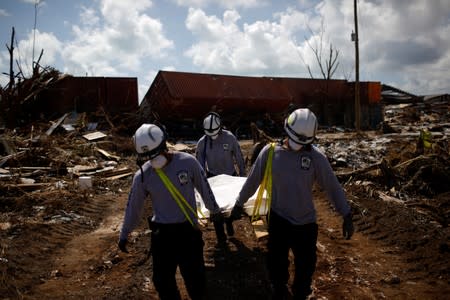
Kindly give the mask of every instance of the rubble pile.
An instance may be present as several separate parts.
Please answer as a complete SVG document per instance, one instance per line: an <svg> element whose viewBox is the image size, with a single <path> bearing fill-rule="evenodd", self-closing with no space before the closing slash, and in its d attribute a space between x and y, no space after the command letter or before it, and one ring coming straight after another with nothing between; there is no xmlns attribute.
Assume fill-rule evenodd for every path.
<svg viewBox="0 0 450 300"><path fill-rule="evenodd" d="M390 128L395 128L394 132L386 133L366 133L362 136L350 135L341 140L324 140L321 146L330 159L339 179L343 182L354 210L356 223L359 231L363 232L372 238L396 247L399 254L405 257L407 261L416 262L417 266L411 267L411 271L425 272L445 279L450 273L449 263L444 263L450 251L449 244L450 233L448 226L450 215L450 151L448 141L450 130L450 101L439 101L435 103L420 103L386 106L387 121Z"/></svg>
<svg viewBox="0 0 450 300"><path fill-rule="evenodd" d="M129 176L133 173L129 166L131 162L126 159L133 154L134 149L130 137L117 135L111 129L105 133L96 129L103 128L97 123L87 123L85 127L81 127L82 121L86 116L82 114L74 123L67 114L51 124L35 123L25 128L18 128L14 130L4 130L0 139L0 189L3 199L13 199L29 192L70 191L77 193L79 178L85 176L90 176L94 181L109 182Z"/></svg>
<svg viewBox="0 0 450 300"><path fill-rule="evenodd" d="M0 294L12 298L19 296L50 276L65 276L57 270L49 270L46 260L32 259L38 257L50 257L76 235L93 230L107 217L109 207L117 196L128 192L136 165L131 135L136 127L134 118L111 118L102 112L93 115L69 113L51 122L40 121L12 130L3 129L0 141ZM386 105L386 123L383 128L391 128L391 132L341 132L333 133L319 131L317 144L327 155L352 204L357 231L381 242L394 246L411 264L411 272L424 272L439 279L450 276L450 264L447 258L450 251L448 222L450 210L450 154L448 144L450 129L450 102L440 102L416 103L403 107L396 105ZM194 154L195 144L180 139L169 148ZM251 140L241 141L244 154L248 162L255 144Z"/></svg>

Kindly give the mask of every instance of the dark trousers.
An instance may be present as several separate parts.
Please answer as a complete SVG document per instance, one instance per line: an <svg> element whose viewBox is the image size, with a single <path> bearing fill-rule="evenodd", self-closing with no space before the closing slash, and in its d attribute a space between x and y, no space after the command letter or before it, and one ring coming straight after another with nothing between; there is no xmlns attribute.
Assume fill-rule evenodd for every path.
<svg viewBox="0 0 450 300"><path fill-rule="evenodd" d="M213 222L214 227L218 243L222 243L226 241L227 239L227 233L229 237L234 235L234 231L233 222L230 218L225 218L223 222L216 222L218 221ZM226 233L225 234L224 224L226 229Z"/></svg>
<svg viewBox="0 0 450 300"><path fill-rule="evenodd" d="M203 298L205 287L205 270L203 254L203 245L202 232L197 228L195 228L188 222L180 224L152 224L151 242L153 261L153 282L161 300L181 300L175 277L178 266L188 292L191 299L195 300Z"/></svg>
<svg viewBox="0 0 450 300"><path fill-rule="evenodd" d="M222 243L226 241L227 239L227 233L229 237L234 235L234 228L232 222L232 220L228 218L225 218L224 222L213 222L214 227L218 243ZM207 171L207 176L208 178L212 177L216 175ZM237 176L237 172L233 172L232 176ZM225 234L225 229L226 227L226 232ZM225 228L224 227L225 224Z"/></svg>
<svg viewBox="0 0 450 300"><path fill-rule="evenodd" d="M283 290L288 282L289 276L289 251L291 248L294 256L295 273L292 290L295 299L304 299L312 292L311 287L312 279L315 269L317 260L316 245L318 234L318 227L316 223L312 223L303 225L294 225L272 211L271 210L268 231L269 230L267 263L270 281L276 290Z"/></svg>

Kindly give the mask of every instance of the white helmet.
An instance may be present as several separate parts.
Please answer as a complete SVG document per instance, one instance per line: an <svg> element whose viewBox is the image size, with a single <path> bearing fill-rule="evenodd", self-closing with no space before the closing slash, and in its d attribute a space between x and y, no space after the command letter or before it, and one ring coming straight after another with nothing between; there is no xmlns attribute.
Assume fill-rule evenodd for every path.
<svg viewBox="0 0 450 300"><path fill-rule="evenodd" d="M143 124L137 129L133 138L136 150L138 154L143 155L148 155L150 159L154 158L163 151L167 149L166 144L166 135L162 129L156 125L152 124Z"/></svg>
<svg viewBox="0 0 450 300"><path fill-rule="evenodd" d="M305 145L310 144L314 141L316 132L318 127L317 118L313 112L306 108L301 108L303 109L298 109L291 113L286 119L284 124L284 128L286 132L291 140L298 144Z"/></svg>
<svg viewBox="0 0 450 300"><path fill-rule="evenodd" d="M214 112L210 112L205 118L203 122L203 128L205 132L206 135L211 136L216 136L219 132L222 126L221 120L219 115L218 114Z"/></svg>

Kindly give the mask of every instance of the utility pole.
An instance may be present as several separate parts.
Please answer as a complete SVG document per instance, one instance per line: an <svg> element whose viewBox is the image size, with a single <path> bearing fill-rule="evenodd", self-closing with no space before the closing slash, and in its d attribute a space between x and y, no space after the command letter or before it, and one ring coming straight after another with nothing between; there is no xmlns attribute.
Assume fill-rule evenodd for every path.
<svg viewBox="0 0 450 300"><path fill-rule="evenodd" d="M13 56L14 52L14 48L15 30L13 26L12 28L11 42L10 46L6 45L7 48L10 55L10 68L9 73L10 79L8 89L11 92L14 86L14 78L15 78L14 74L13 63L14 59Z"/></svg>
<svg viewBox="0 0 450 300"><path fill-rule="evenodd" d="M360 130L360 122L361 118L360 113L360 98L359 75L359 42L358 29L357 6L357 0L354 0L354 11L355 33L354 37L355 47L355 128L358 133Z"/></svg>
<svg viewBox="0 0 450 300"><path fill-rule="evenodd" d="M38 7L40 0L35 0L35 11L34 22L33 37L32 56L32 75L34 78L36 74L37 75L35 72L37 68L35 65L34 57L35 51L35 37L36 33L37 15Z"/></svg>

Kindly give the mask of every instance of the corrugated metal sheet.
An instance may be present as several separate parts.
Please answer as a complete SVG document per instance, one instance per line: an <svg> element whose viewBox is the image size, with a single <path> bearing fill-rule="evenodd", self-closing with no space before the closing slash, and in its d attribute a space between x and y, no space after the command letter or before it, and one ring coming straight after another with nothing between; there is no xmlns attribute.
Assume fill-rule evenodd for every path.
<svg viewBox="0 0 450 300"><path fill-rule="evenodd" d="M234 76L210 74L189 73L177 72L162 72L160 73L168 87L172 97L177 98L191 99L195 98L206 99L254 99L273 100L284 99L289 100L290 96L284 86L276 82L271 78L263 78L240 76Z"/></svg>
<svg viewBox="0 0 450 300"><path fill-rule="evenodd" d="M285 87L271 78L261 78L238 76L233 76L160 71L142 102L144 106L148 105L153 112L157 113L161 120L174 120L182 118L192 119L201 118L211 110L217 111L224 115L242 112L271 112L275 113L282 112L293 99Z"/></svg>
<svg viewBox="0 0 450 300"><path fill-rule="evenodd" d="M59 81L39 93L31 105L39 107L39 111L46 115L55 114L60 114L72 111L83 112L93 112L102 107L106 112L114 114L124 112L136 112L138 108L137 78L103 77L73 77L69 76Z"/></svg>
<svg viewBox="0 0 450 300"><path fill-rule="evenodd" d="M361 96L362 99L367 99L368 104L373 104L380 103L381 99L381 84L378 82L363 82L361 92L363 93Z"/></svg>
<svg viewBox="0 0 450 300"><path fill-rule="evenodd" d="M148 120L149 115L164 123L190 121L198 123L208 111L217 111L225 118L229 116L233 119L242 118L242 122L249 122L265 113L269 113L273 116L284 116L291 109L295 107L309 107L315 112L321 125L353 127L354 121L354 84L344 80L330 80L295 78L269 77L253 77L161 71L160 70L151 86L141 103L140 110L143 118ZM378 82L361 83L361 93L362 119L368 118L368 114L374 111L369 105L379 105L380 100L381 86Z"/></svg>

